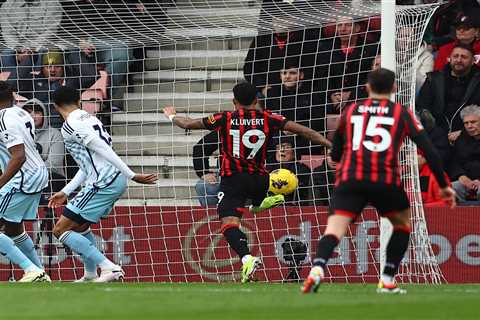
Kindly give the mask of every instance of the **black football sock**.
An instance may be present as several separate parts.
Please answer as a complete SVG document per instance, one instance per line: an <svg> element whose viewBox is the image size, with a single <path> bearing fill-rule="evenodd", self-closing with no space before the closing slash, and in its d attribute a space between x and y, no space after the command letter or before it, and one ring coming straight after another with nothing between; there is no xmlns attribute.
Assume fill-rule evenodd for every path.
<svg viewBox="0 0 480 320"><path fill-rule="evenodd" d="M408 247L410 235L410 228L405 226L395 226L386 250L386 263L384 269L382 273L393 278L397 272L401 262L403 258Z"/></svg>
<svg viewBox="0 0 480 320"><path fill-rule="evenodd" d="M223 234L232 249L239 255L240 259L244 256L250 254L247 242L247 238L245 234L240 230L238 226L229 226L223 228Z"/></svg>
<svg viewBox="0 0 480 320"><path fill-rule="evenodd" d="M322 236L319 242L315 259L313 261L313 265L322 267L324 269L328 261L332 255L335 249L339 242L339 240L336 236L329 234Z"/></svg>

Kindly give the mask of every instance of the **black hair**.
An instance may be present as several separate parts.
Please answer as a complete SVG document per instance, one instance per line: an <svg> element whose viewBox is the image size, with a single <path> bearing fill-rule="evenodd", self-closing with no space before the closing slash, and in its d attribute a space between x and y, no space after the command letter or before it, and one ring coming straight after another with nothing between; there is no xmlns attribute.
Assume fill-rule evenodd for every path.
<svg viewBox="0 0 480 320"><path fill-rule="evenodd" d="M301 69L300 62L300 58L298 57L289 57L285 59L284 66L284 70L290 69L292 68ZM301 71L300 69L299 71Z"/></svg>
<svg viewBox="0 0 480 320"><path fill-rule="evenodd" d="M234 99L240 104L243 106L249 106L255 101L256 97L256 87L251 84L247 82L243 82L234 86L233 91L234 95Z"/></svg>
<svg viewBox="0 0 480 320"><path fill-rule="evenodd" d="M367 82L370 86L371 90L375 93L380 94L387 94L392 92L395 80L395 74L393 71L383 68L379 68L379 69L372 71L368 74Z"/></svg>
<svg viewBox="0 0 480 320"><path fill-rule="evenodd" d="M66 105L76 104L80 101L80 96L78 90L65 86L63 86L54 91L52 96L53 100L53 101L57 106L62 107Z"/></svg>
<svg viewBox="0 0 480 320"><path fill-rule="evenodd" d="M457 43L452 50L452 51L457 48L461 48L470 52L472 56L475 56L475 53L474 49L471 45L462 43Z"/></svg>
<svg viewBox="0 0 480 320"><path fill-rule="evenodd" d="M14 91L12 87L8 83L4 81L0 81L0 101L3 102L13 102L14 100L14 94L13 96Z"/></svg>

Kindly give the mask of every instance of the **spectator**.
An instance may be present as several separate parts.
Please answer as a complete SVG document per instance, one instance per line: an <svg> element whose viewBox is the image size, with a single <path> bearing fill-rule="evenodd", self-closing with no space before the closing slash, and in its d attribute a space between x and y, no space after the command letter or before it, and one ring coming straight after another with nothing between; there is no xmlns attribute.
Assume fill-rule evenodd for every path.
<svg viewBox="0 0 480 320"><path fill-rule="evenodd" d="M417 117L421 122L426 132L443 162L446 171L450 158L450 154L451 148L448 140L447 131L441 127L436 125L435 119L429 110L424 109L417 112ZM427 160L423 159L420 163L424 163ZM422 158L423 156L419 154L419 158Z"/></svg>
<svg viewBox="0 0 480 320"><path fill-rule="evenodd" d="M307 30L289 31L292 27L288 16L273 16L272 27L273 33L259 35L255 37L250 46L245 62L243 70L245 79L256 86L258 91L265 96L269 87L281 83L277 73L284 67L285 58L290 57L299 57L301 66L313 66L314 54L316 52L318 40L318 32L311 32L311 30Z"/></svg>
<svg viewBox="0 0 480 320"><path fill-rule="evenodd" d="M480 73L478 69L474 67L473 52L472 48L463 44L457 44L450 55L450 63L445 66L443 70L430 73L420 91L416 103L418 110L426 109L430 111L434 117L438 126L449 132L449 140L454 141L458 136L463 126L459 114L464 106L470 104L480 104Z"/></svg>
<svg viewBox="0 0 480 320"><path fill-rule="evenodd" d="M400 86L407 88L406 96L410 96L410 84L412 80L411 77L411 62L415 61L414 69L415 71L415 78L416 90L419 90L425 81L427 73L432 72L434 64L434 56L429 50L427 45L424 41L418 49L413 45L417 42L412 40L418 32L414 26L404 26L399 28L396 39L396 58L397 64L400 68L400 72L399 75L400 81L405 81L407 85L405 86Z"/></svg>
<svg viewBox="0 0 480 320"><path fill-rule="evenodd" d="M314 169L312 174L313 180L313 187L315 206L329 206L331 197L333 193L333 189L335 181L335 168L334 164L327 161L323 161L322 164Z"/></svg>
<svg viewBox="0 0 480 320"><path fill-rule="evenodd" d="M421 195L423 204L430 207L435 206L448 206L440 196L440 188L438 183L430 167L424 158L423 154L419 149L418 158L419 178ZM450 185L449 177L445 175L446 180Z"/></svg>
<svg viewBox="0 0 480 320"><path fill-rule="evenodd" d="M280 80L279 84L271 87L267 92L265 102L265 108L282 115L286 118L318 131L323 130L323 128L317 128L312 126L312 119L324 118L324 113L321 115L311 109L318 109L312 106L314 102L313 99L311 86L309 81L305 81L304 71L299 64L300 59L297 57L290 57L285 60L285 65L278 73Z"/></svg>
<svg viewBox="0 0 480 320"><path fill-rule="evenodd" d="M50 107L48 115L49 125L56 128L60 128L62 123L63 122L50 101L50 94L60 87L63 86L67 86L73 88L78 88L78 80L75 78L65 76L66 70L63 52L57 51L51 51L43 55L42 62L43 65L40 74L34 78L33 89L34 93L34 97ZM19 93L23 95L23 91Z"/></svg>
<svg viewBox="0 0 480 320"><path fill-rule="evenodd" d="M6 49L1 52L0 60L1 66L1 72L6 72L10 73L7 83L18 91L22 92L26 98L32 98L32 78L41 68L42 61L41 57L41 53L24 48L20 48L18 49Z"/></svg>
<svg viewBox="0 0 480 320"><path fill-rule="evenodd" d="M365 90L361 90L366 81L366 77L372 66L373 61L377 55L377 45L373 44L367 44L365 33L360 31L363 29L361 23L348 17L344 17L337 20L336 29L336 35L333 39L329 39L321 43L316 59L316 68L314 78L314 92L327 93L327 113L332 114L338 114L346 103L364 97Z"/></svg>
<svg viewBox="0 0 480 320"><path fill-rule="evenodd" d="M122 39L124 30L130 30L135 31L132 26L137 27L143 26L134 14L140 10L145 11L146 7L140 5L139 0L129 3L114 1L99 1L78 0L65 2L63 6L64 10L70 14L63 16L62 24L63 28L80 35L79 51L71 51L67 60L74 65L85 63L88 66L81 66L76 70L81 76L85 75L89 79L82 82L82 88L88 87L88 83L94 82L92 77L96 75L96 66L104 67L110 78L111 91L110 95L116 107L120 107L123 100L123 95L126 89L129 63L132 59L132 53L127 44ZM93 65L96 59L97 64Z"/></svg>
<svg viewBox="0 0 480 320"><path fill-rule="evenodd" d="M426 78L428 73L433 71L434 63L434 58L433 54L429 51L428 46L426 42L422 42L422 43L417 53L417 59L415 65L415 87L418 92L426 80Z"/></svg>
<svg viewBox="0 0 480 320"><path fill-rule="evenodd" d="M299 67L300 57L290 57L285 60L285 67L279 71L280 84L273 86L267 91L267 95L265 101L265 108L282 115L288 119L294 121L318 131L325 132L325 120L326 118L325 107L321 105L317 95L312 94L311 81L305 81L304 69ZM297 155L309 154L322 152L323 148L312 147L309 141L298 136L294 138L297 146Z"/></svg>
<svg viewBox="0 0 480 320"><path fill-rule="evenodd" d="M458 17L464 13L473 13L480 9L480 2L477 0L452 0L444 2L436 11L434 15L430 21L425 32L424 39L428 44L437 48L449 42L454 38L455 30L452 30L455 22L458 18ZM435 0L423 0L424 3L428 3L439 2Z"/></svg>
<svg viewBox="0 0 480 320"><path fill-rule="evenodd" d="M61 132L57 129L49 127L45 118L48 114L46 107L40 100L34 98L26 101L22 108L28 112L33 118L35 126L35 140L37 149L39 153L44 161L46 166L49 170L50 178L50 187L48 191L49 193L61 191L65 184L65 172L64 168L65 150Z"/></svg>
<svg viewBox="0 0 480 320"><path fill-rule="evenodd" d="M450 174L453 181L453 187L456 191L459 204L480 204L480 114L480 105L469 105L459 113L463 121L464 127L460 136L455 142L454 146L453 159Z"/></svg>
<svg viewBox="0 0 480 320"><path fill-rule="evenodd" d="M434 69L435 71L442 70L447 63L448 65L448 57L450 57L453 49L456 45L460 43L465 45L472 46L474 53L474 59L477 64L480 62L480 42L479 38L480 18L475 14L470 15L460 15L455 22L455 29L456 35L455 40L440 47L435 62Z"/></svg>
<svg viewBox="0 0 480 320"><path fill-rule="evenodd" d="M220 184L218 172L215 172L210 169L209 158L213 153L219 149L219 137L217 131L212 131L199 140L193 148L193 161L194 169L199 179L195 187L200 205L204 207L216 205L218 202L218 195Z"/></svg>
<svg viewBox="0 0 480 320"><path fill-rule="evenodd" d="M281 136L279 142L276 146L275 157L275 162L267 167L270 172L271 171L281 168L287 169L296 174L299 182L298 189L291 194L285 196L286 205L311 205L311 171L307 166L302 163L297 161L297 155L295 145L295 139L291 136Z"/></svg>
<svg viewBox="0 0 480 320"><path fill-rule="evenodd" d="M441 199L439 193L440 188L422 152L418 150L418 162L420 186L423 204L430 206L446 206L445 202ZM450 151L450 147L446 131L440 127L436 125L435 120L431 113L425 109L417 113L417 117L420 121L438 153L443 161L444 166L446 169L449 159ZM445 178L449 181L448 177Z"/></svg>
<svg viewBox="0 0 480 320"><path fill-rule="evenodd" d="M374 59L372 63L371 70L373 71L377 70L381 68L381 55L377 55Z"/></svg>
<svg viewBox="0 0 480 320"><path fill-rule="evenodd" d="M18 49L23 48L37 51L48 46L52 45L52 38L56 33L62 18L62 8L58 0L6 0L1 7L0 20L4 42L10 49Z"/></svg>

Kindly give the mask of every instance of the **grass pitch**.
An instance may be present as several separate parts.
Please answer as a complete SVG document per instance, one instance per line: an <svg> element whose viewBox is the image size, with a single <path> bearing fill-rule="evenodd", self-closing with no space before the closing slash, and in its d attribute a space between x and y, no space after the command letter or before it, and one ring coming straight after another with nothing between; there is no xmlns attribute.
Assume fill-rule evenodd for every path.
<svg viewBox="0 0 480 320"><path fill-rule="evenodd" d="M404 286L409 292L405 295L377 295L373 285L323 285L317 294L307 295L300 294L300 284L268 284L258 283L246 285L234 284L111 284L104 285L94 284L53 283L55 284L0 284L0 319L60 319L64 320L87 319L116 319L187 319L191 320L214 319L240 319L244 320L279 319L297 320L302 319L353 319L436 319L480 319L478 308L480 301L480 285Z"/></svg>

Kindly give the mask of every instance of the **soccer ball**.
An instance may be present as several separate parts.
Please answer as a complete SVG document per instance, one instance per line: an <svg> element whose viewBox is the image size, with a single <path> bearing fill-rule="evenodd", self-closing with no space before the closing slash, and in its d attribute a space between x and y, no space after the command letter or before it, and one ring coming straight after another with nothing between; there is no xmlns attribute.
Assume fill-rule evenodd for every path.
<svg viewBox="0 0 480 320"><path fill-rule="evenodd" d="M275 194L281 194L286 195L291 193L295 191L298 186L298 178L294 173L289 170L285 169L278 169L270 172L270 184L269 191Z"/></svg>

